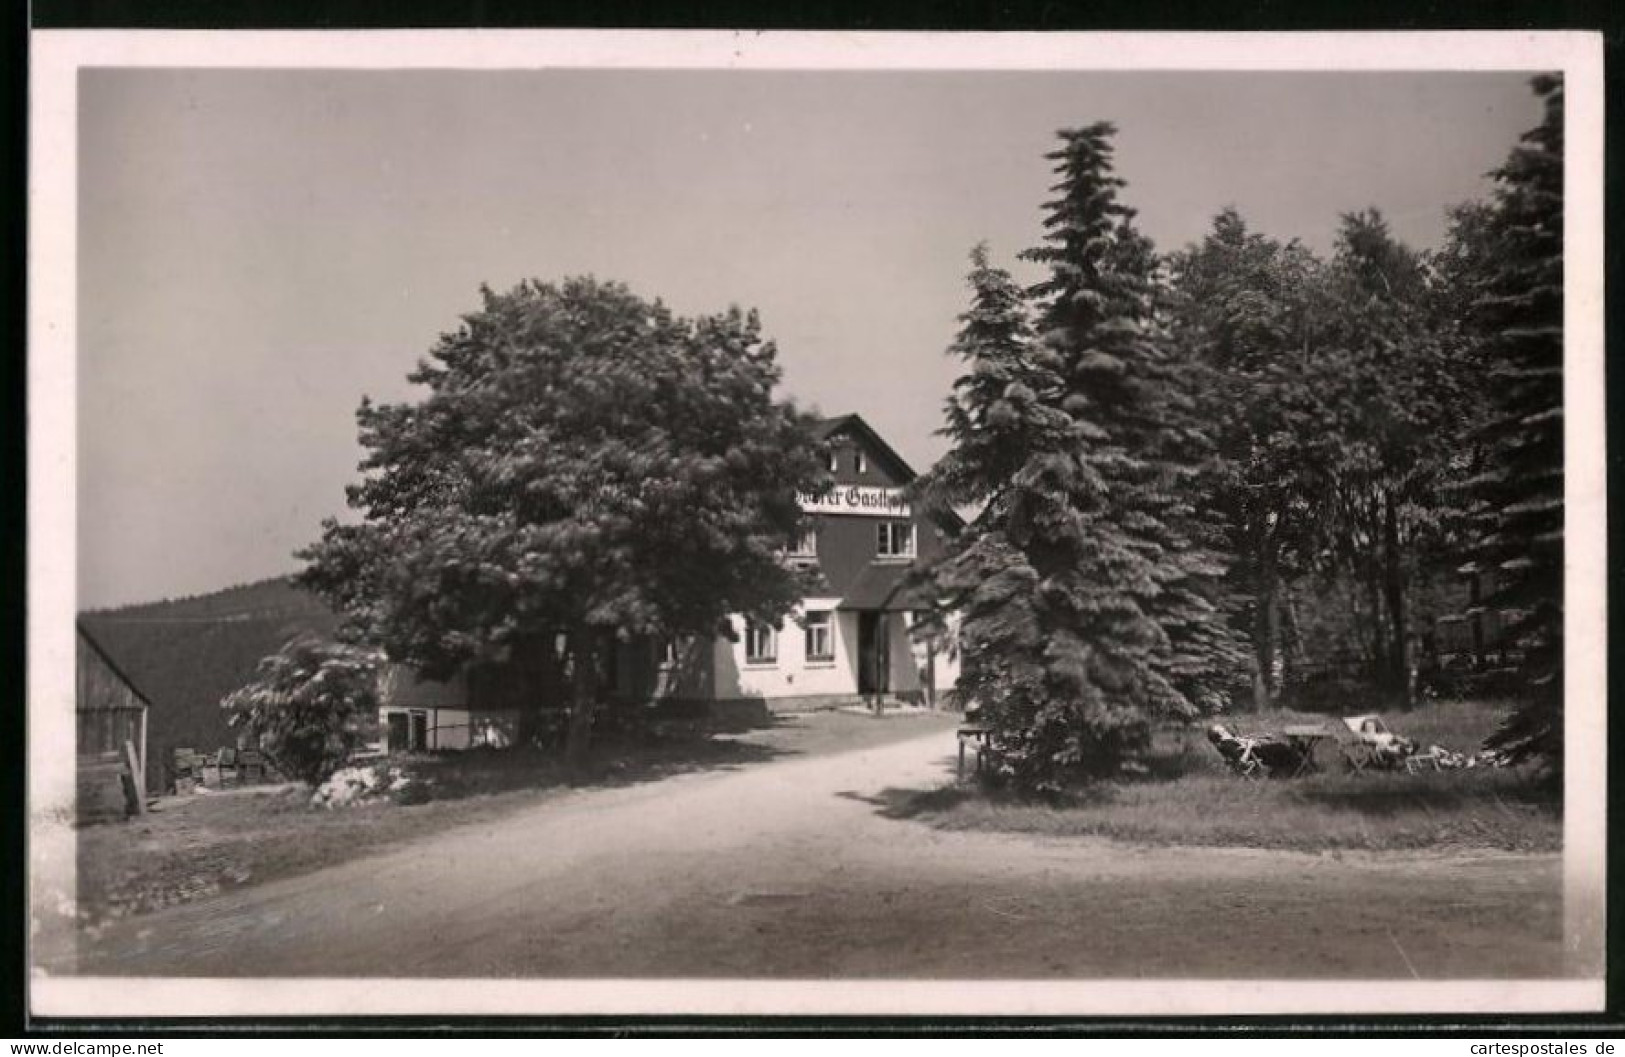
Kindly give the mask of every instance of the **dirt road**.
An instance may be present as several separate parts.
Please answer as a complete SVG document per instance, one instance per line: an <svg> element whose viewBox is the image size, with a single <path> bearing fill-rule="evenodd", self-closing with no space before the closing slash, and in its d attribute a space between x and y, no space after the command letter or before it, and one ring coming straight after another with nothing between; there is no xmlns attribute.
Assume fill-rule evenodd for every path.
<svg viewBox="0 0 1625 1057"><path fill-rule="evenodd" d="M680 777L643 786L576 793L493 822L431 836L381 855L121 922L81 946L79 973L205 976L1018 977L1533 977L1560 972L1560 859L1556 856L1309 855L1297 853L1125 846L1103 841L946 832L887 814L898 790L935 787L951 765L952 733L940 731L876 749Z"/></svg>

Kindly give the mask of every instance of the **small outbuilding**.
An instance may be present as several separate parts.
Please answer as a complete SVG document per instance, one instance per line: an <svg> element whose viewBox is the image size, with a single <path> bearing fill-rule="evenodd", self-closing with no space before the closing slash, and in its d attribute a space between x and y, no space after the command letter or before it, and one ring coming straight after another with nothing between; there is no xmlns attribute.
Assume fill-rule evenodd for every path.
<svg viewBox="0 0 1625 1057"><path fill-rule="evenodd" d="M82 623L77 626L76 667L76 761L78 818L82 821L123 816L127 796L123 778L127 771L133 783L129 790L138 798L146 794L148 716L151 703ZM126 754L126 744L134 748L133 754Z"/></svg>

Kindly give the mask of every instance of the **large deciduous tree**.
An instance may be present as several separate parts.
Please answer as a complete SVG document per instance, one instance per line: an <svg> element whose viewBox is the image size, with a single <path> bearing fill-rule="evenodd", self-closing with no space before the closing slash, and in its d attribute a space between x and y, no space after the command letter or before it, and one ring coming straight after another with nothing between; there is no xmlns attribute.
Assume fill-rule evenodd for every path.
<svg viewBox="0 0 1625 1057"><path fill-rule="evenodd" d="M524 643L563 637L570 684L569 750L574 759L587 747L598 693L603 645L612 635L714 636L729 612L776 621L798 598L798 585L778 557L801 529L797 491L817 489L823 471L807 418L772 395L780 376L772 343L762 341L755 312L683 318L618 284L575 277L558 284L528 281L503 294L482 289L483 306L441 339L409 378L428 390L417 403L377 405L364 401L358 413L363 479L348 491L360 523L325 522L322 539L300 555L310 563L300 579L340 607L357 631L430 677L444 677L470 661L497 659Z"/></svg>
<svg viewBox="0 0 1625 1057"><path fill-rule="evenodd" d="M1490 264L1475 304L1475 326L1481 337L1493 406L1481 439L1486 463L1474 482L1482 520L1476 567L1492 573L1497 585L1484 604L1517 614L1506 632L1522 649L1528 700L1488 742L1514 759L1538 759L1560 771L1563 747L1563 578L1564 542L1563 284L1564 162L1563 85L1559 75L1536 78L1532 85L1545 104L1544 122L1526 134L1495 175L1497 190L1486 222Z"/></svg>
<svg viewBox="0 0 1625 1057"><path fill-rule="evenodd" d="M1208 492L1226 527L1225 551L1232 557L1229 580L1237 600L1235 616L1251 641L1254 660L1254 700L1257 707L1272 705L1280 692L1287 586L1310 563L1317 517L1303 473L1305 451L1323 442L1323 418L1308 362L1315 351L1315 291L1323 266L1298 242L1282 243L1250 230L1238 212L1223 210L1202 242L1171 258L1175 299L1175 338L1200 364L1202 413L1211 423L1218 454L1207 480Z"/></svg>
<svg viewBox="0 0 1625 1057"><path fill-rule="evenodd" d="M995 755L1018 786L1039 790L1057 788L1072 774L1109 772L1147 744L1152 719L1218 707L1241 659L1238 645L1214 602L1219 565L1209 547L1212 532L1194 510L1195 478L1210 447L1197 422L1180 361L1165 334L1155 254L1116 195L1123 182L1112 173L1111 125L1103 123L1060 133L1061 146L1049 155L1059 179L1047 211L1045 243L1023 255L1047 267L1048 276L1026 293L1036 307L1035 335L1028 337L1009 278L978 259L972 277L975 299L954 349L972 368L957 385L946 430L955 447L931 481L957 502L982 506L945 563L945 581L961 585L966 686L992 724Z"/></svg>
<svg viewBox="0 0 1625 1057"><path fill-rule="evenodd" d="M1344 215L1333 260L1327 270L1323 316L1313 382L1322 405L1321 436L1330 442L1306 450L1306 463L1320 490L1325 556L1331 569L1359 584L1366 598L1370 654L1382 682L1396 698L1409 701L1418 629L1412 626L1412 590L1422 555L1442 539L1448 488L1464 432L1463 413L1470 406L1462 357L1438 311L1426 259L1394 239L1381 215L1374 210Z"/></svg>
<svg viewBox="0 0 1625 1057"><path fill-rule="evenodd" d="M1460 321L1492 253L1485 248L1485 209L1469 205L1455 210L1452 241L1441 254L1418 254L1395 239L1375 210L1344 215L1332 261L1321 263L1296 243L1283 245L1248 231L1233 210L1221 213L1205 241L1172 258L1179 338L1207 372L1202 402L1216 428L1220 454L1210 491L1227 520L1232 581L1253 640L1259 702L1271 700L1280 687L1272 676L1283 640L1280 602L1292 579L1312 573L1352 608L1351 620L1322 603L1308 605L1309 623L1360 652L1377 683L1396 701L1410 700L1428 611L1427 592L1441 573L1460 564L1465 531L1459 494L1472 466L1472 434L1483 413L1482 358Z"/></svg>

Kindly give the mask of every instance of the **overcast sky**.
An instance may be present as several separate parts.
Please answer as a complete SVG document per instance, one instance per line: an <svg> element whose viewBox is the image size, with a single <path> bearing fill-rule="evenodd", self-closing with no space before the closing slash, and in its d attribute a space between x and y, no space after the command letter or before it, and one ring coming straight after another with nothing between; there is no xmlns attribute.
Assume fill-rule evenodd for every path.
<svg viewBox="0 0 1625 1057"><path fill-rule="evenodd" d="M81 77L79 185L79 603L97 606L191 594L296 569L291 551L315 538L321 517L340 513L359 456L352 413L361 397L408 399L405 373L477 300L477 288L584 273L619 279L686 314L755 306L780 349L785 395L830 414L859 411L920 470L940 455L940 406L956 367L943 354L965 300L966 252L984 238L1002 263L1038 240L1054 130L1107 118L1118 125L1118 167L1142 228L1166 251L1200 238L1218 209L1235 204L1256 228L1328 250L1340 212L1376 205L1412 246L1438 245L1448 205L1488 193L1485 175L1540 116L1523 74L1359 74L89 71Z"/></svg>

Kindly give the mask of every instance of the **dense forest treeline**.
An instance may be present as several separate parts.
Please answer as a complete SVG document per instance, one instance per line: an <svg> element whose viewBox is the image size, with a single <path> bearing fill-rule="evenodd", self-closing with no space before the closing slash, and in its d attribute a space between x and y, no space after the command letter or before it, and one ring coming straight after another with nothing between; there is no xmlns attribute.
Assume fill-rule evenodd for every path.
<svg viewBox="0 0 1625 1057"><path fill-rule="evenodd" d="M978 246L972 254L971 302L950 352L966 364L945 407L950 451L918 487L924 500L976 513L932 575L945 607L964 616L963 692L986 710L1006 775L1029 790L1055 787L1080 770L1111 772L1147 745L1154 720L1283 703L1356 711L1415 703L1424 693L1508 691L1524 704L1494 743L1510 755L1560 764L1562 597L1562 80L1540 76L1531 83L1546 112L1495 173L1493 197L1453 208L1445 246L1421 252L1400 242L1375 208L1343 214L1330 255L1256 231L1236 209L1222 210L1201 242L1161 255L1138 229L1114 165L1111 123L1060 131L1042 244L1019 255L1045 268L1044 278L1023 289Z"/></svg>

